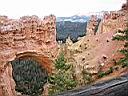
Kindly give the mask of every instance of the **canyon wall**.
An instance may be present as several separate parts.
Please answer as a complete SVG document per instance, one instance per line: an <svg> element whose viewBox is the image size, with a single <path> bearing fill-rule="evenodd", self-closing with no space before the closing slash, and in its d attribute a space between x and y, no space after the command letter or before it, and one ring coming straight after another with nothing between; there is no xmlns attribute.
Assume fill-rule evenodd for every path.
<svg viewBox="0 0 128 96"><path fill-rule="evenodd" d="M15 96L15 82L13 81L12 74L12 69L11 64L8 63L16 58L27 56L31 56L36 59L43 64L42 66L46 68L48 72L51 72L52 68L52 59L53 61L57 54L56 29L56 17L52 15L49 16L45 17L44 18L43 20L39 18L36 16L26 16L22 17L18 20L10 19L6 16L0 16L0 96Z"/></svg>
<svg viewBox="0 0 128 96"><path fill-rule="evenodd" d="M111 67L114 66L115 62L112 60L118 60L123 56L117 51L122 48L123 48L123 46L124 42L118 41L113 41L112 38L117 35L118 35L117 31L119 30L123 30L127 28L127 21L128 7L126 6L127 4L126 3L124 8L119 11L114 11L109 13L105 13L104 16L104 17L101 21L98 27L98 31L96 33L95 30L98 23L97 22L98 18L95 16L93 16L91 17L89 22L88 23L86 36L80 38L78 42L71 44L73 43L69 43L70 41L70 39L66 39L68 40L66 44L67 47L65 47L67 57L70 63L74 65L76 77L78 80L80 85L81 84L84 82L83 79L84 78L82 74L84 74L81 72L85 71L92 74L93 77L94 75L94 81L97 77L98 72L107 70Z"/></svg>
<svg viewBox="0 0 128 96"><path fill-rule="evenodd" d="M125 23L126 25L125 21L126 23L126 17L124 12L122 11L114 11L110 12L106 12L104 15L103 19L100 24L98 30L96 34L98 34L114 31L122 30L126 27Z"/></svg>
<svg viewBox="0 0 128 96"><path fill-rule="evenodd" d="M126 11L125 13L123 8L121 11L117 11L105 12L102 19L101 20L101 21L98 26L98 20L97 16L92 15L87 25L87 31L86 35L93 35L100 34L108 32L122 30L126 27L126 23L125 23L127 19L126 18L126 13L125 15ZM98 27L98 29L96 32L96 27Z"/></svg>
<svg viewBox="0 0 128 96"><path fill-rule="evenodd" d="M56 57L58 53L58 51L56 39L56 20L55 16L51 15L46 17L42 20L36 16L26 16L22 17L18 20L10 19L6 16L0 16L0 96L16 96L15 87L15 83L12 77L12 72L13 70L11 66L10 61L14 60L16 58L31 56L35 59L42 63L42 66L46 68L49 73L51 72L52 68L52 62ZM98 30L95 34L95 29L98 23L97 22L97 18L96 16L92 16L92 17L88 24L87 28L87 32L85 37L80 38L78 42L74 43L73 44L69 37L68 40L63 49L66 54L69 63L72 63L74 68L74 73L79 84L82 84L83 80L82 73L84 70L94 75L98 73L100 70L100 66L104 67L104 71L108 68L113 65L112 59L116 59L121 57L120 56L117 52L117 50L121 49L124 42L114 41L112 41L113 36L115 36L117 30L124 30L127 26L127 22L126 22L128 15L127 16L128 10L128 1L127 3L123 5L121 10L116 12L105 13L103 20L102 20L99 25Z"/></svg>

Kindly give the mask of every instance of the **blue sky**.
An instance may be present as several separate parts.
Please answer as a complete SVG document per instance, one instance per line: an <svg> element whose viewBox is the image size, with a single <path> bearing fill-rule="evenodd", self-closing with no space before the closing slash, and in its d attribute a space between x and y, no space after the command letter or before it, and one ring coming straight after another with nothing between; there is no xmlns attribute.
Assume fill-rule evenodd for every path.
<svg viewBox="0 0 128 96"><path fill-rule="evenodd" d="M36 15L40 17L47 16L45 15L53 14L57 16L71 16L78 13L82 13L82 14L90 12L95 12L104 11L109 11L118 10L120 9L122 4L126 2L126 0L1 0L0 5L0 15L6 15L10 17L11 18L18 18L25 15Z"/></svg>

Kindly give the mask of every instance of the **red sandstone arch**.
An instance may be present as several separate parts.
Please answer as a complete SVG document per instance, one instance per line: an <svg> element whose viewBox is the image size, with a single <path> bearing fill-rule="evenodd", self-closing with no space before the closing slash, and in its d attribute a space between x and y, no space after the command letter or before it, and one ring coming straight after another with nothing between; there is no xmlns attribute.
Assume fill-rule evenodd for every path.
<svg viewBox="0 0 128 96"><path fill-rule="evenodd" d="M5 66L2 72L0 72L0 96L17 96L15 90L15 83L12 76L12 72L13 70L11 65L10 62L11 61L12 61L19 58L28 58L28 57L33 59L40 63L42 67L46 69L47 73L50 74L52 73L52 66L53 62L52 59L42 53L38 52L34 51L36 52L31 51L33 52L27 51L23 51L25 52L18 52L14 57L14 55L10 57L12 57L11 60L9 60L9 62L6 62Z"/></svg>
<svg viewBox="0 0 128 96"><path fill-rule="evenodd" d="M52 67L53 61L51 60L52 59L40 53L36 52L29 52L27 51L22 53L16 54L16 55L14 59L12 61L16 59L25 59L30 58L40 63L37 64L40 64L42 68L46 69L46 70L49 76L52 72ZM16 95L15 87L13 87L13 91L12 89L13 92L12 92L14 96L15 93ZM12 86L15 86L15 84L13 85L13 83L9 85ZM11 75L11 79L13 79L13 75L12 77ZM12 69L11 73L12 75L12 71L13 71ZM14 83L16 82L13 80ZM43 86L42 87L43 89Z"/></svg>
<svg viewBox="0 0 128 96"><path fill-rule="evenodd" d="M51 74L52 70L52 65L53 61L48 57L38 53L34 52L25 52L17 54L15 59L20 58L31 58L39 62L40 65L41 63L41 66L47 70L48 74Z"/></svg>
<svg viewBox="0 0 128 96"><path fill-rule="evenodd" d="M30 57L34 59L39 62L42 66L42 67L46 69L49 75L52 71L52 65L53 61L51 61L55 59L57 53L56 30L56 17L52 15L49 16L44 18L43 20L35 16L26 16L22 17L18 20L10 19L8 17L4 16L0 16L0 21L2 21L3 22L0 27L1 27L0 30L0 96L16 96L14 91L15 91L13 79L12 76L12 67L10 63L10 61L12 61L16 59L17 58L26 58ZM8 29L8 25L12 27L10 27ZM25 35L24 33L25 31Z"/></svg>

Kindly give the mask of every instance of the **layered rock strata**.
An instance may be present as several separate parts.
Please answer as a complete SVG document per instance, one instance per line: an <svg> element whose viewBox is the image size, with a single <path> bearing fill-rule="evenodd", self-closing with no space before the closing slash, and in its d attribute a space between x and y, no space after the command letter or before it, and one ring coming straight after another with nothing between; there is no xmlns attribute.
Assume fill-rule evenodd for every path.
<svg viewBox="0 0 128 96"><path fill-rule="evenodd" d="M48 73L50 73L52 69L52 60L56 57L57 53L56 33L56 17L52 15L46 17L45 16L43 20L39 18L36 16L26 16L22 17L18 20L10 19L6 16L0 16L0 96L15 96L15 84L12 77L12 68L9 62L17 58L24 57L24 58L31 57L35 59L41 63L43 67L47 69Z"/></svg>

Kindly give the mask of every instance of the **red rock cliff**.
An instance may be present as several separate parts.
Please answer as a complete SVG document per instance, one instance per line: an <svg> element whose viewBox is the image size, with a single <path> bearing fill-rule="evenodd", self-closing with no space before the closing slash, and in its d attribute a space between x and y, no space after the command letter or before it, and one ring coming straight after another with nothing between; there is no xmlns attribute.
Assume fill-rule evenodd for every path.
<svg viewBox="0 0 128 96"><path fill-rule="evenodd" d="M65 47L65 49L67 53L67 57L69 58L69 62L73 63L76 69L75 68L75 73L79 83L81 84L81 78L83 78L81 74L82 74L82 71L86 71L94 75L97 75L101 68L102 65L103 70L101 71L105 71L107 70L112 66L114 66L114 62L111 61L114 59L116 60L122 57L122 55L117 51L122 48L123 48L123 46L124 42L118 41L114 41L112 40L113 36L117 35L119 33L115 33L119 30L125 30L123 29L127 28L127 11L125 7L125 10L123 9L119 11L115 12L105 13L103 18L99 25L98 30L95 35L94 31L95 33L94 29L95 29L97 24L97 20L96 16L92 16L89 22L88 23L86 36L80 38L78 42L71 44L70 45L68 41L66 45L67 46L67 50Z"/></svg>
<svg viewBox="0 0 128 96"><path fill-rule="evenodd" d="M15 96L15 84L12 78L12 68L8 62L13 60L19 56L20 57L24 57L31 56L36 59L40 62L45 62L45 64L43 66L49 71L47 72L51 72L51 68L52 60L53 59L56 57L57 52L56 31L56 17L52 15L46 17L42 20L36 16L26 16L22 17L18 20L9 19L7 16L0 16L0 96Z"/></svg>

